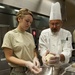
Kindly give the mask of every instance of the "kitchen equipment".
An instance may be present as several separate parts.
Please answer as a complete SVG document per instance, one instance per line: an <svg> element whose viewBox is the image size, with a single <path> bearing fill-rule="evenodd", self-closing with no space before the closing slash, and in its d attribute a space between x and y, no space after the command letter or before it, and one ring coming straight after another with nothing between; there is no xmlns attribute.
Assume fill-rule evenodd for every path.
<svg viewBox="0 0 75 75"><path fill-rule="evenodd" d="M74 68L72 64L74 63L71 64L67 67L66 67L64 71L61 75L75 75L75 66Z"/></svg>
<svg viewBox="0 0 75 75"><path fill-rule="evenodd" d="M59 70L56 66L55 68L52 64L51 68L49 65L49 67L47 66L41 66L42 68L43 69L41 73L37 74L36 75L59 75L58 72ZM27 74L28 75L34 75L36 74L31 73L33 72L28 71Z"/></svg>

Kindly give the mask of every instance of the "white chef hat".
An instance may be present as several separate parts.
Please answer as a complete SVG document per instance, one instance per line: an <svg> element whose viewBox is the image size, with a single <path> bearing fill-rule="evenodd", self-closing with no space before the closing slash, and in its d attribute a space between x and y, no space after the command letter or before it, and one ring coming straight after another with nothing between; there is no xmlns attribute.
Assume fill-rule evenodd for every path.
<svg viewBox="0 0 75 75"><path fill-rule="evenodd" d="M50 16L49 20L58 20L56 19L61 20L62 20L61 14L60 3L58 2L54 3L52 3L51 8Z"/></svg>

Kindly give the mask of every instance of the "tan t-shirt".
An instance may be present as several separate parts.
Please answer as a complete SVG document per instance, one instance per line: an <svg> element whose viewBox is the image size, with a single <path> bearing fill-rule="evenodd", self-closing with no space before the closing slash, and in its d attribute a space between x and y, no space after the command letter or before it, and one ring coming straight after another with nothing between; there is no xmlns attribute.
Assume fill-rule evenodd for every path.
<svg viewBox="0 0 75 75"><path fill-rule="evenodd" d="M16 29L10 31L5 34L2 46L2 48L5 47L12 49L14 53L14 56L21 59L28 61L28 60L32 61L34 57L34 51L35 47L34 40L32 34L29 33L25 31L26 32L22 32L20 31L16 28ZM14 64L8 63L13 67L17 65Z"/></svg>

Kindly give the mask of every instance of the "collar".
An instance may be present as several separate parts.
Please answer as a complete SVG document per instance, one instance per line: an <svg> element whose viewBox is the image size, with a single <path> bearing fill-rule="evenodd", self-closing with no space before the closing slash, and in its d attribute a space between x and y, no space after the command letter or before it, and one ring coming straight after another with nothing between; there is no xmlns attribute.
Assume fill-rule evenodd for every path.
<svg viewBox="0 0 75 75"><path fill-rule="evenodd" d="M18 32L23 33L27 32L25 30L24 32L18 29L18 28L14 29Z"/></svg>

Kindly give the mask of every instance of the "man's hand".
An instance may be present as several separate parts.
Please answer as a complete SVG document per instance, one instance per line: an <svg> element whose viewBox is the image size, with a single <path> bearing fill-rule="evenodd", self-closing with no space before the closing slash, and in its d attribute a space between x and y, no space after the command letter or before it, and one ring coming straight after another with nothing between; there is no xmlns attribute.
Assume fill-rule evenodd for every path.
<svg viewBox="0 0 75 75"><path fill-rule="evenodd" d="M59 57L57 56L52 56L54 57L50 57L49 62L49 64L55 64L59 63Z"/></svg>
<svg viewBox="0 0 75 75"><path fill-rule="evenodd" d="M59 56L56 55L52 53L47 52L42 58L43 64L47 66L52 65L59 63Z"/></svg>
<svg viewBox="0 0 75 75"><path fill-rule="evenodd" d="M47 51L42 57L42 61L45 66L47 66L46 57L48 53L49 55L49 51Z"/></svg>

